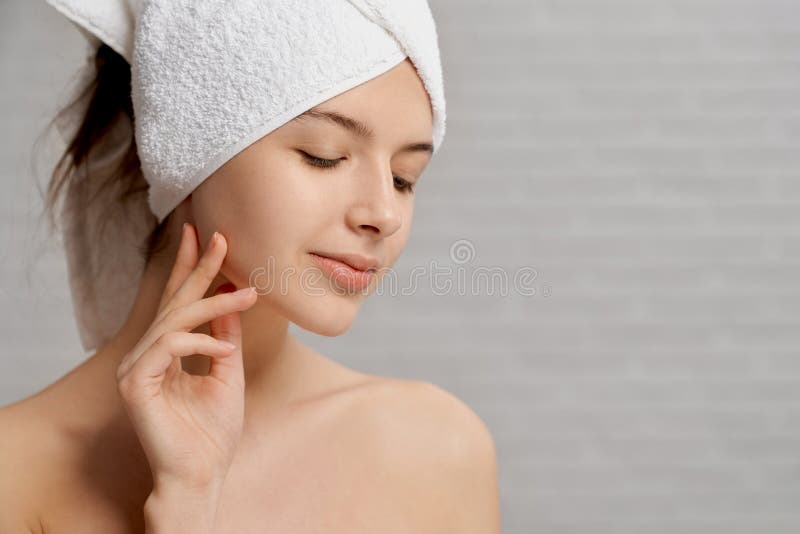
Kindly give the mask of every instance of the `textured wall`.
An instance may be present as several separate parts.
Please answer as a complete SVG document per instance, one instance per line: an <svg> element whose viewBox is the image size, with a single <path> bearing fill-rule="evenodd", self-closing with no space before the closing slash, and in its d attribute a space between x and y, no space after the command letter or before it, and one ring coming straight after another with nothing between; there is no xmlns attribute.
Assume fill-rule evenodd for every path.
<svg viewBox="0 0 800 534"><path fill-rule="evenodd" d="M396 268L402 284L415 266L437 264L455 269L498 268L510 277L526 267L536 272L534 296L487 291L440 294L426 280L410 295L385 294L368 301L349 334L332 340L298 332L303 339L340 361L367 372L427 380L439 384L467 402L491 427L498 447L504 533L795 533L800 531L800 268L800 98L800 4L773 0L591 1L431 0L441 39L449 117L447 139L419 186L411 241ZM40 2L0 3L2 229L2 328L6 345L0 365L0 404L35 392L74 366L81 354L73 324L62 256L55 243L42 243L32 221L40 205L29 167L30 146L76 61L81 36ZM465 264L452 261L450 248L460 240L459 251L468 253Z"/></svg>

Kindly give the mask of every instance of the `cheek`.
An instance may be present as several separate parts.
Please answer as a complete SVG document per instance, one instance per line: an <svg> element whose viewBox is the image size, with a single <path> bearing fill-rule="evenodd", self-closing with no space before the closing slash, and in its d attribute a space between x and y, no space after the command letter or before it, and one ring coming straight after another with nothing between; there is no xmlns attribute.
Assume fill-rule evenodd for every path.
<svg viewBox="0 0 800 534"><path fill-rule="evenodd" d="M386 262L389 267L394 265L401 255L407 243L410 231L409 219L405 219L403 227L393 234L385 239Z"/></svg>
<svg viewBox="0 0 800 534"><path fill-rule="evenodd" d="M251 238L255 235L282 235L288 237L297 234L299 229L311 222L312 218L324 215L326 206L326 192L312 174L295 165L284 162L276 162L264 158L249 158L240 164L234 164L221 169L197 188L195 193L198 197L197 211L214 214L213 218L225 227L245 231Z"/></svg>
<svg viewBox="0 0 800 534"><path fill-rule="evenodd" d="M228 246L228 253L222 267L224 276L239 286L248 285L253 274L267 269L284 268L280 263L293 263L295 252L308 220L303 211L313 199L292 184L298 184L293 175L262 172L257 173L231 169L227 172L214 174L193 192L192 210L199 229L209 237L213 231L218 231L225 236Z"/></svg>

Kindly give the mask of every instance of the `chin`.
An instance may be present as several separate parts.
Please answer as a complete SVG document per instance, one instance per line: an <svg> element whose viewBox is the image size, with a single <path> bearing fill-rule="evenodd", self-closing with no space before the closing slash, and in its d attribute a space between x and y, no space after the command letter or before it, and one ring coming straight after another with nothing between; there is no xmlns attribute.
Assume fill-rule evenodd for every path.
<svg viewBox="0 0 800 534"><path fill-rule="evenodd" d="M330 289L325 289L325 294L313 295L304 294L298 290L291 295L275 296L265 295L260 298L266 300L265 304L272 307L289 321L308 331L328 337L340 336L349 330L357 315L363 297L343 295L331 292Z"/></svg>
<svg viewBox="0 0 800 534"><path fill-rule="evenodd" d="M295 323L301 328L319 335L327 337L337 337L342 335L348 331L352 322L346 323L322 323L313 321L310 323L305 325L300 323Z"/></svg>
<svg viewBox="0 0 800 534"><path fill-rule="evenodd" d="M292 322L305 330L327 337L337 337L347 332L353 323L354 316L344 313L338 313L335 309L332 314L328 311L323 311L318 307L309 313L300 313L287 317Z"/></svg>

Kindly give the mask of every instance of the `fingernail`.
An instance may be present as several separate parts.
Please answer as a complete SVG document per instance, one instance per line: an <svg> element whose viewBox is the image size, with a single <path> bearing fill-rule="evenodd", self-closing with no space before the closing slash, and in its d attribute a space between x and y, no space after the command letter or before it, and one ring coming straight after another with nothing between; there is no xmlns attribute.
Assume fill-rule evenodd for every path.
<svg viewBox="0 0 800 534"><path fill-rule="evenodd" d="M213 247L216 241L217 231L213 232L209 240L209 248Z"/></svg>
<svg viewBox="0 0 800 534"><path fill-rule="evenodd" d="M233 294L237 296L241 296L248 295L251 293L255 292L255 287L251 286L235 291Z"/></svg>
<svg viewBox="0 0 800 534"><path fill-rule="evenodd" d="M235 349L236 347L236 345L230 342L223 340L218 340L220 344L229 349Z"/></svg>

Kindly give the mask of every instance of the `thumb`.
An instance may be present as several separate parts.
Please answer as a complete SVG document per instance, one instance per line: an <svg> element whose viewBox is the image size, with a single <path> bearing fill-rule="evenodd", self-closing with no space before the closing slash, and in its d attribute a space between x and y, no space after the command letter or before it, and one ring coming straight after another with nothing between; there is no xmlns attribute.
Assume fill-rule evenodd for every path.
<svg viewBox="0 0 800 534"><path fill-rule="evenodd" d="M221 357L212 357L209 374L229 385L243 383L244 378L242 344L242 334L239 310L213 318L209 323L210 335L217 339L233 343L236 347L229 355ZM229 282L221 285L214 291L214 295L235 291L236 287Z"/></svg>

